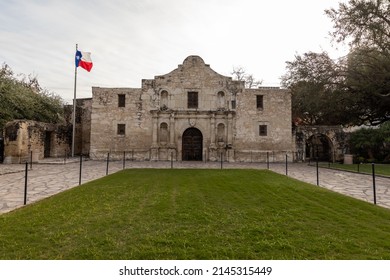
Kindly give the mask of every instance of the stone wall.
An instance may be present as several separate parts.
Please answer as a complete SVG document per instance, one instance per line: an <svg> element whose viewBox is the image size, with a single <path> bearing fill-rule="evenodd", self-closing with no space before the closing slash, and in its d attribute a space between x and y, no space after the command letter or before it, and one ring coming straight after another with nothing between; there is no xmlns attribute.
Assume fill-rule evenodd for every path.
<svg viewBox="0 0 390 280"><path fill-rule="evenodd" d="M93 87L92 90L93 95L92 104L90 147L90 158L104 158L108 152L121 154L124 151L136 150L135 158L145 159L148 155L151 144L151 114L148 109L148 97L142 94L141 89L121 88L108 89L106 88ZM125 107L118 107L118 95L125 95ZM125 125L125 134L118 134L118 125Z"/></svg>
<svg viewBox="0 0 390 280"><path fill-rule="evenodd" d="M33 121L23 120L15 120L6 124L4 131L4 163L20 163L30 161L32 156L33 162L36 162L46 157L65 157L69 149L69 145L70 141L69 136L70 127Z"/></svg>
<svg viewBox="0 0 390 280"><path fill-rule="evenodd" d="M90 149L91 124L92 102L92 98L85 98L83 99L77 99L76 106L76 114L75 149L75 154L80 155L78 154L89 155Z"/></svg>
<svg viewBox="0 0 390 280"><path fill-rule="evenodd" d="M276 88L260 88L258 89L247 89L237 95L237 112L235 128L235 149L241 153L240 160L249 161L250 158L252 161L255 154L256 161L265 161L267 153L272 155L272 160L277 161L283 161L286 153L290 153L293 149L291 113L291 95L288 90ZM262 108L257 108L256 99L257 96L263 96L263 104ZM267 131L266 135L260 135L260 125L266 126Z"/></svg>
<svg viewBox="0 0 390 280"><path fill-rule="evenodd" d="M332 126L321 125L317 126L299 126L295 128L294 133L296 141L296 145L297 161L307 161L319 158L320 161L329 161L333 162L342 161L346 152L348 152L348 145L349 133L345 131L342 126Z"/></svg>

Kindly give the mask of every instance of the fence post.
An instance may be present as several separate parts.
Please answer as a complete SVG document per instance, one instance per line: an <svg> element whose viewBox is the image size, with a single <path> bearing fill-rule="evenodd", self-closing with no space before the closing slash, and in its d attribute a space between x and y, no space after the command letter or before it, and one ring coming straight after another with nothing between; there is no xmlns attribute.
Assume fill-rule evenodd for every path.
<svg viewBox="0 0 390 280"><path fill-rule="evenodd" d="M286 159L285 163L286 167L286 176L288 176L288 157L287 153L285 157Z"/></svg>
<svg viewBox="0 0 390 280"><path fill-rule="evenodd" d="M110 154L108 151L107 158L106 171L106 175L108 175L109 163Z"/></svg>
<svg viewBox="0 0 390 280"><path fill-rule="evenodd" d="M222 151L220 155L221 159L221 169L223 169L223 155Z"/></svg>
<svg viewBox="0 0 390 280"><path fill-rule="evenodd" d="M26 160L25 167L25 181L24 196L24 205L26 205L27 201L27 190L28 174L28 163Z"/></svg>
<svg viewBox="0 0 390 280"><path fill-rule="evenodd" d="M319 169L318 156L316 159L316 174L317 182L317 186L319 186Z"/></svg>
<svg viewBox="0 0 390 280"><path fill-rule="evenodd" d="M123 169L125 169L125 159L126 153L124 150L123 155Z"/></svg>
<svg viewBox="0 0 390 280"><path fill-rule="evenodd" d="M134 161L134 150L132 150L132 156L131 161Z"/></svg>
<svg viewBox="0 0 390 280"><path fill-rule="evenodd" d="M375 174L375 163L372 163L372 170L373 184L373 188L374 202L375 206L377 204L376 201L376 189Z"/></svg>
<svg viewBox="0 0 390 280"><path fill-rule="evenodd" d="M79 177L79 185L81 185L82 170L82 154L80 154L80 162Z"/></svg>
<svg viewBox="0 0 390 280"><path fill-rule="evenodd" d="M173 169L173 152L171 152L171 169Z"/></svg>
<svg viewBox="0 0 390 280"><path fill-rule="evenodd" d="M267 168L269 171L269 152L267 152Z"/></svg>

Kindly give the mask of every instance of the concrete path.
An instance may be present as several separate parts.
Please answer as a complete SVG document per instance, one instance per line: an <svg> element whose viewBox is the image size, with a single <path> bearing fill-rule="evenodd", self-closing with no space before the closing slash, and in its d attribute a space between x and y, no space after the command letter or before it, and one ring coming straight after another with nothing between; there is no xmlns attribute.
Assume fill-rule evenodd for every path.
<svg viewBox="0 0 390 280"><path fill-rule="evenodd" d="M65 165L63 162L54 162L43 164L35 164L30 171L30 165L28 172L27 205L42 199L79 185L80 165L77 158L72 161L68 161ZM373 203L373 196L372 177L369 175L365 175L319 168L319 175L320 186L347 195L372 203ZM11 211L24 205L25 165L8 165L0 164L0 214ZM100 178L106 175L107 165L105 161L84 161L82 165L82 175L81 183L83 183ZM288 176L303 181L316 185L316 168L303 164L288 164ZM377 204L383 207L390 208L390 178L376 177L377 200ZM221 169L221 162L173 162L173 168L206 168ZM171 162L134 162L128 161L125 168L171 168ZM267 169L266 163L223 163L223 168L242 168ZM114 162L110 162L108 172L110 174L123 169L123 164L121 160ZM275 172L285 174L285 164L270 164L270 169Z"/></svg>
<svg viewBox="0 0 390 280"><path fill-rule="evenodd" d="M372 175L347 172L333 169L319 168L319 186L346 195L371 203L374 203L373 181ZM288 164L288 176L314 185L317 185L317 174L315 166L309 166L306 164ZM390 208L390 177L376 176L375 180L376 186L376 199L377 205L388 208ZM277 164L273 165L272 164L270 169L281 174L286 174L286 169L284 164Z"/></svg>

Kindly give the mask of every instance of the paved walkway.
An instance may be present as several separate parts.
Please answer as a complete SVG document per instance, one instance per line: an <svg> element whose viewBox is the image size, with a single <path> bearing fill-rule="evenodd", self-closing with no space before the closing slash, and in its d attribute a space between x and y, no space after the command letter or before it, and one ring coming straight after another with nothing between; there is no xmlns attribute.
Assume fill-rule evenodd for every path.
<svg viewBox="0 0 390 280"><path fill-rule="evenodd" d="M27 204L29 204L79 185L80 163L76 159L65 164L62 162L52 162L49 164L35 164L28 172ZM320 168L319 173L320 186L347 195L372 203L373 203L373 197L372 176ZM25 165L8 165L0 164L0 214L8 212L23 206L24 202ZM102 177L106 175L107 165L105 161L84 161L82 165L82 169L81 184ZM316 185L317 180L316 173L316 168L303 164L288 164L288 176L303 181ZM377 204L383 207L390 208L390 178L376 177ZM221 169L221 162L210 162L206 163L198 162L173 162L173 168L210 168ZM132 162L128 161L125 168L171 168L171 162ZM223 168L244 168L267 169L266 163L223 163ZM108 172L110 174L123 169L123 164L121 160L114 162L110 162ZM284 164L270 164L270 169L278 173L285 174L286 170Z"/></svg>
<svg viewBox="0 0 390 280"><path fill-rule="evenodd" d="M367 202L374 203L373 180L372 175L368 174L362 174L337 170L335 169L319 168L319 174L318 179L320 187L323 187L342 194L356 198ZM306 164L292 164L288 166L288 176L302 181L316 185L317 183L317 175L315 166L309 166ZM390 208L390 177L376 176L375 180L376 186L376 199L377 205L388 208ZM282 174L286 174L285 165L280 164L271 166L271 170Z"/></svg>

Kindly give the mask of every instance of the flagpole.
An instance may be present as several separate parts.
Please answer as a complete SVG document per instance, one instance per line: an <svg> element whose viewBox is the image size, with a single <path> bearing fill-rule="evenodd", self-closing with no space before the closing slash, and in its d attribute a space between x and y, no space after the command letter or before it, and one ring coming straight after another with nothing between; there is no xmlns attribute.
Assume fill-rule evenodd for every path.
<svg viewBox="0 0 390 280"><path fill-rule="evenodd" d="M72 157L74 157L75 149L75 135L76 127L75 129L76 121L76 93L77 75L77 66L75 63L75 72L74 87L74 91L73 108L73 118L72 116L73 121L72 142ZM78 49L78 44L76 44L76 53Z"/></svg>

